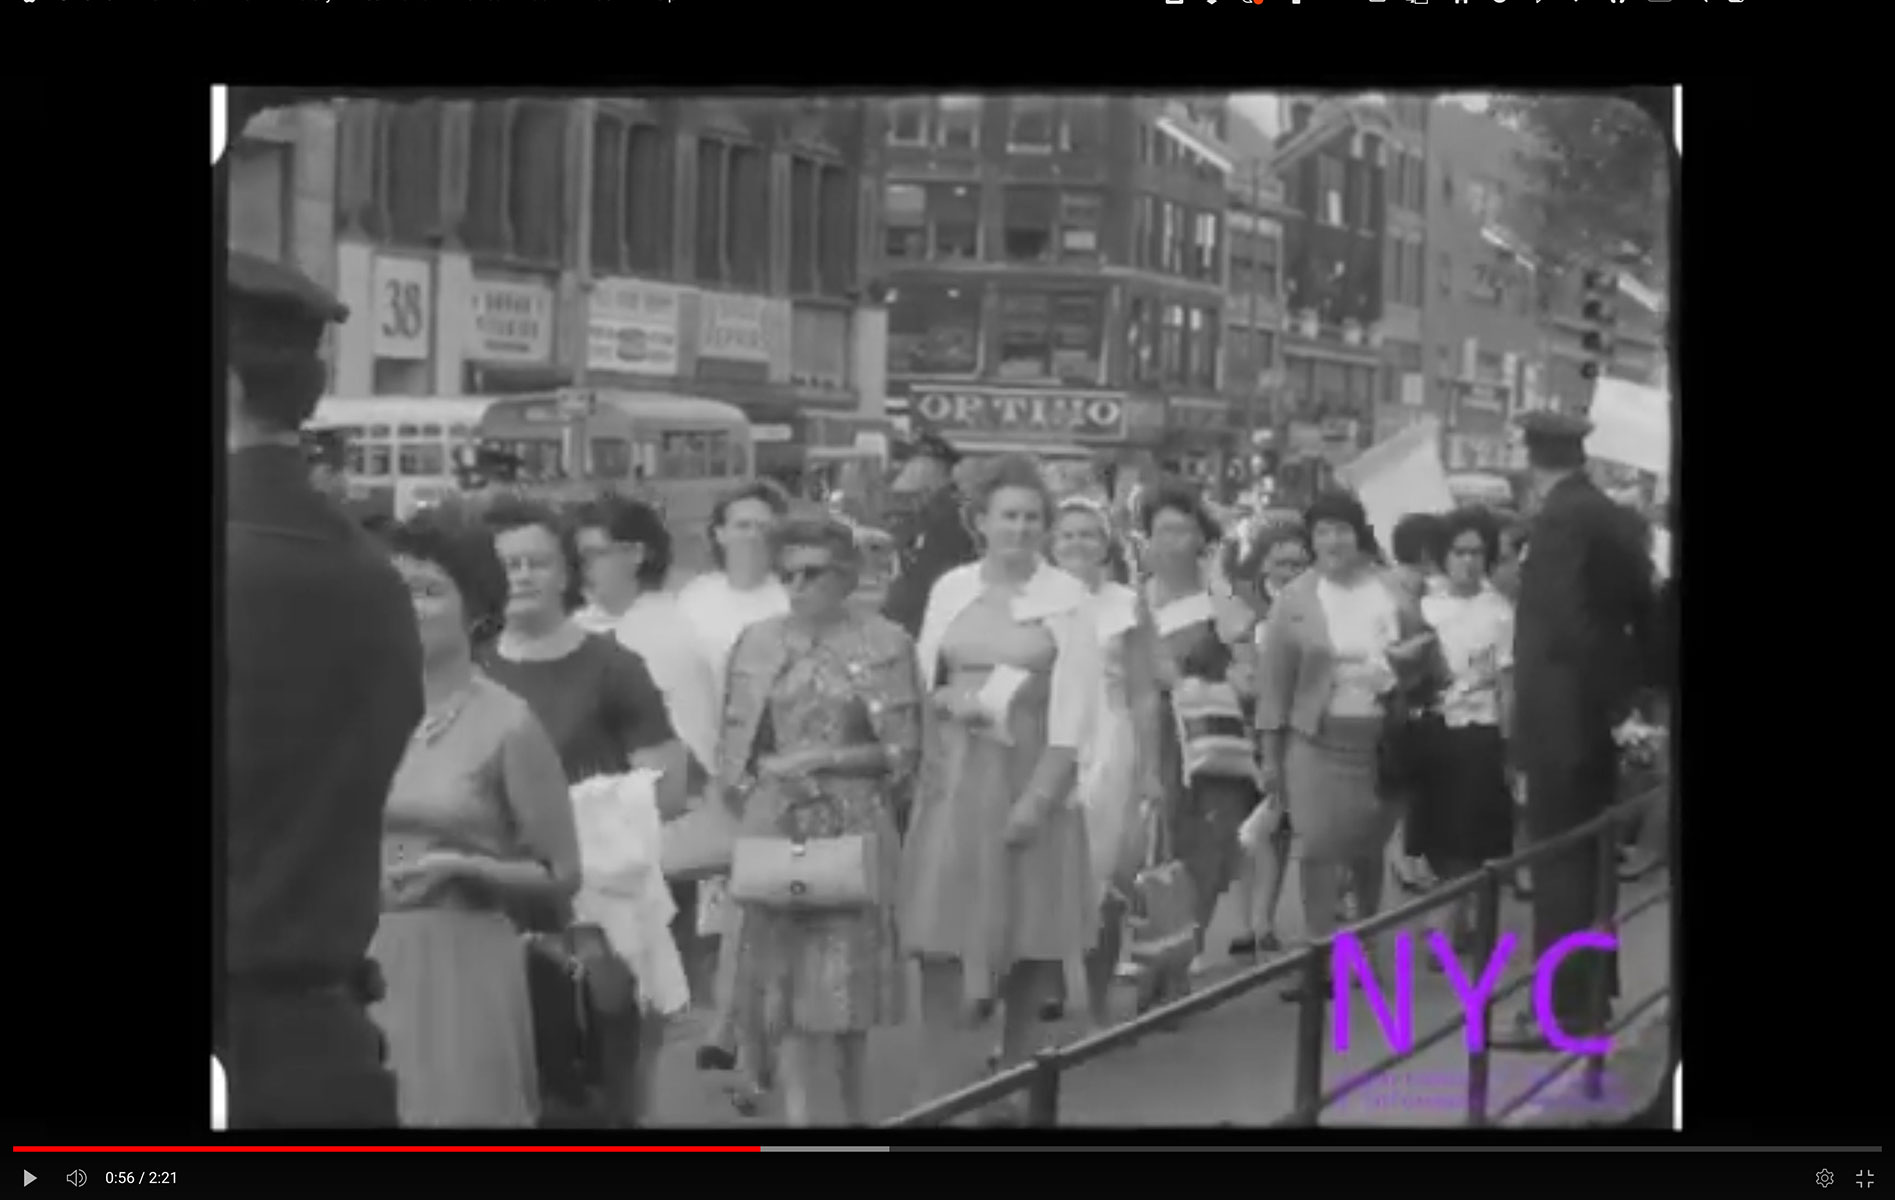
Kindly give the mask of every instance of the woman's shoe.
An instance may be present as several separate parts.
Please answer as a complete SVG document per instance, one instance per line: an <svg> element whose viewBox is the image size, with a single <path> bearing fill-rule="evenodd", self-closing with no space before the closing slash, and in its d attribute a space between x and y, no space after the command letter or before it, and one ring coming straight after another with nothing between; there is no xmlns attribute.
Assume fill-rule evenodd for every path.
<svg viewBox="0 0 1895 1200"><path fill-rule="evenodd" d="M1228 946L1228 952L1231 958L1256 957L1260 948L1260 939L1254 935L1247 935L1232 939Z"/></svg>
<svg viewBox="0 0 1895 1200"><path fill-rule="evenodd" d="M737 1057L735 1053L723 1047L712 1044L706 1044L698 1047L695 1058L697 1068L702 1071L727 1071L734 1070L737 1064Z"/></svg>
<svg viewBox="0 0 1895 1200"><path fill-rule="evenodd" d="M1040 1008L1038 1014L1041 1021L1047 1023L1055 1023L1064 1019L1066 1009L1063 1001L1051 1000L1043 1003Z"/></svg>

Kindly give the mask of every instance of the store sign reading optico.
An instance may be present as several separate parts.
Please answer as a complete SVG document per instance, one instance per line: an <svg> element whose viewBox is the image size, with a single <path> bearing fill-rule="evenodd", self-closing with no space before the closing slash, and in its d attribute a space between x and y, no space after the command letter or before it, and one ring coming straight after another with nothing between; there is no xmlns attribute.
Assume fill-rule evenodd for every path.
<svg viewBox="0 0 1895 1200"><path fill-rule="evenodd" d="M1051 392L1033 390L955 389L914 389L911 408L916 417L943 430L1117 441L1125 436L1125 406L1122 397L1096 394Z"/></svg>

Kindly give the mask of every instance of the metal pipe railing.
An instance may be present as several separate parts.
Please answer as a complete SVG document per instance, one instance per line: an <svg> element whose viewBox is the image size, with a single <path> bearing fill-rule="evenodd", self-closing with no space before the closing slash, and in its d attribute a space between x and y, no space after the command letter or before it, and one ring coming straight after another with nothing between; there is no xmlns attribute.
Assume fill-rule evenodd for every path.
<svg viewBox="0 0 1895 1200"><path fill-rule="evenodd" d="M1322 1047L1334 935L1276 961L1257 966L1071 1044L1042 1051L1030 1062L1013 1067L884 1122L889 1129L941 1125L1026 1091L1028 1123L1037 1126L1057 1126L1062 1074L1268 985L1297 975L1302 985L1297 1024L1292 1111L1274 1126L1316 1126L1324 1110L1478 1020L1481 1026L1478 1048L1468 1053L1467 1124L1480 1127L1509 1117L1582 1060L1587 1063L1587 1091L1596 1100L1602 1090L1604 1055L1569 1055L1496 1114L1490 1111L1492 1006L1531 985L1530 973L1495 989L1479 1009L1417 1036L1412 1045L1324 1093ZM1595 854L1595 928L1609 933L1670 897L1669 887L1617 914L1617 834L1630 819L1649 808L1664 788L1619 803L1592 820L1446 884L1405 905L1362 921L1344 930L1365 941L1473 895L1476 899L1476 944L1482 963L1489 962L1498 943L1501 890L1516 871L1590 844ZM1597 971L1587 1000L1593 1028L1600 1028L1609 1009L1608 972ZM1668 985L1640 1000L1606 1031L1616 1033L1670 994Z"/></svg>

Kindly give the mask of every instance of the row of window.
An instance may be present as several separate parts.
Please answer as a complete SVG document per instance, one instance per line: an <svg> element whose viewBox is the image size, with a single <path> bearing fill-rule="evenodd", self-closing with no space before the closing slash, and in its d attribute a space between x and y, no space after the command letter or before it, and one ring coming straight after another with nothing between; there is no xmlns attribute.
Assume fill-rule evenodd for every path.
<svg viewBox="0 0 1895 1200"><path fill-rule="evenodd" d="M1005 148L1011 153L1042 154L1056 152L1093 155L1104 149L1106 101L1102 98L1016 97L993 101L1005 107ZM887 141L892 146L979 149L988 101L980 96L943 96L930 98L905 98L890 102Z"/></svg>
<svg viewBox="0 0 1895 1200"><path fill-rule="evenodd" d="M1284 364L1283 392L1289 412L1316 419L1349 417L1372 411L1377 367L1364 364L1347 364L1318 359L1288 358Z"/></svg>
<svg viewBox="0 0 1895 1200"><path fill-rule="evenodd" d="M1105 386L1108 382L1103 344L1105 296L1097 290L1001 287L996 295L992 341L983 337L983 293L978 287L918 283L900 286L890 298L888 370L895 375L983 375L1011 382L1053 382L1076 386ZM1217 389L1220 313L1213 307L1161 302L1155 298L1134 296L1128 305L1126 325L1126 382L1138 384L1165 384L1209 391Z"/></svg>
<svg viewBox="0 0 1895 1200"><path fill-rule="evenodd" d="M1426 200L1426 165L1423 155L1391 146L1388 151L1387 172L1385 178L1390 203L1413 212L1424 212Z"/></svg>
<svg viewBox="0 0 1895 1200"><path fill-rule="evenodd" d="M982 328L983 298L980 288L925 284L904 284L890 297L888 370L893 374L991 376L1017 382L1057 382L1077 386L1103 385L1103 293L1096 291L1053 289L1001 289L995 310L997 323L992 349L998 358L988 371Z"/></svg>
<svg viewBox="0 0 1895 1200"><path fill-rule="evenodd" d="M1275 299L1279 294L1282 250L1279 238L1245 230L1233 230L1231 236L1228 291L1233 296Z"/></svg>
<svg viewBox="0 0 1895 1200"><path fill-rule="evenodd" d="M1200 210L1175 202L1144 194L1134 197L1133 218L1133 266L1217 285L1223 282L1221 246L1223 216L1216 212Z"/></svg>
<svg viewBox="0 0 1895 1200"><path fill-rule="evenodd" d="M455 231L472 253L557 267L566 237L567 110L560 101L513 99L475 102L466 170L466 210L458 231L447 230L444 208L444 105L439 101L352 107L346 114L338 199L342 218L391 243L427 246ZM670 277L673 270L676 140L664 129L607 112L598 114L592 133L591 261L594 271ZM763 148L733 140L706 137L695 146L695 211L690 222L696 282L757 289L769 287L772 192L769 154ZM791 160L788 233L791 294L841 295L854 281L856 202L848 171L838 165L796 155Z"/></svg>
<svg viewBox="0 0 1895 1200"><path fill-rule="evenodd" d="M1221 183L1226 177L1225 169L1212 163L1175 139L1165 135L1153 125L1141 123L1138 127L1136 146L1137 161L1143 164L1169 170L1185 169L1197 178L1206 182Z"/></svg>
<svg viewBox="0 0 1895 1200"><path fill-rule="evenodd" d="M1163 302L1151 297L1133 297L1128 307L1126 334L1129 382L1136 384L1156 384L1188 387L1204 391L1214 391L1218 385L1218 355L1222 331L1220 315L1216 308Z"/></svg>
<svg viewBox="0 0 1895 1200"><path fill-rule="evenodd" d="M883 253L888 259L907 262L992 260L1025 263L1097 263L1113 257L1106 252L1104 194L1098 190L1012 185L1003 189L1000 245L992 246L983 231L981 189L971 184L892 184L885 191ZM1143 194L1134 199L1132 265L1211 283L1222 282L1221 246L1223 216Z"/></svg>
<svg viewBox="0 0 1895 1200"><path fill-rule="evenodd" d="M1007 187L1003 192L1002 235L997 257L1012 262L1098 262L1102 256L1103 194L1095 190L1067 190L1036 186ZM884 255L891 259L909 261L980 260L995 248L984 245L979 188L971 185L930 185L896 184L886 188L884 210Z"/></svg>
<svg viewBox="0 0 1895 1200"><path fill-rule="evenodd" d="M1385 241L1384 294L1389 301L1413 307L1421 307L1424 301L1424 248L1421 236L1390 234Z"/></svg>

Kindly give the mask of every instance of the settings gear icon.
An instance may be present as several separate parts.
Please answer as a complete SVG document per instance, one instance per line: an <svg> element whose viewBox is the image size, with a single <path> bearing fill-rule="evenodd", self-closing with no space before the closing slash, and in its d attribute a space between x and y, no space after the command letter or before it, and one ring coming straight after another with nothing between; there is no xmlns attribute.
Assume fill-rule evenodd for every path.
<svg viewBox="0 0 1895 1200"><path fill-rule="evenodd" d="M1816 1174L1816 1182L1819 1187L1827 1188L1833 1184L1835 1180L1834 1173L1827 1169L1821 1169Z"/></svg>

